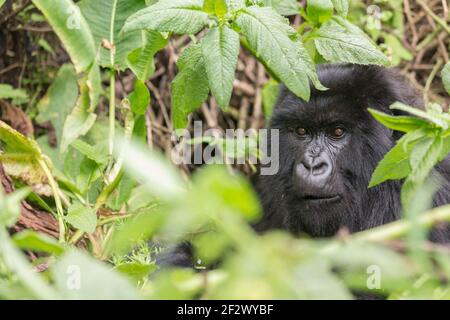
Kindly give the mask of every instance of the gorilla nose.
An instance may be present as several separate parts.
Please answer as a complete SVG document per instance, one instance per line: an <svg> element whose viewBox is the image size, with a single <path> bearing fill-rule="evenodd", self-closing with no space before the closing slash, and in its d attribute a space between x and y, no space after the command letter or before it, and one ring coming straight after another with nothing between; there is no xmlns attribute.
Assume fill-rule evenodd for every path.
<svg viewBox="0 0 450 320"><path fill-rule="evenodd" d="M313 176L318 176L322 175L326 173L329 166L328 165L325 161L320 161L315 161L315 163L311 163L311 161L305 161L301 163L307 171L309 171L309 174Z"/></svg>
<svg viewBox="0 0 450 320"><path fill-rule="evenodd" d="M320 188L325 186L329 180L331 176L332 170L332 166L326 157L308 157L297 163L295 170L296 177L300 185L302 185L305 187Z"/></svg>

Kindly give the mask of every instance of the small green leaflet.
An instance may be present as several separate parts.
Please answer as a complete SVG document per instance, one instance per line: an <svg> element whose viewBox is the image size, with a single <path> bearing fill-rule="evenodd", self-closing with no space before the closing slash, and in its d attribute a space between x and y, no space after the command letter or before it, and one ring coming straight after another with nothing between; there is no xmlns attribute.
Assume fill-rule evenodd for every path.
<svg viewBox="0 0 450 320"><path fill-rule="evenodd" d="M135 82L133 92L129 95L130 105L131 105L131 109L135 114L140 115L144 115L150 103L150 93L148 89L146 84L142 81L138 79Z"/></svg>
<svg viewBox="0 0 450 320"><path fill-rule="evenodd" d="M176 129L185 128L187 124L187 116L201 106L202 103L206 101L210 89L204 60L200 43L189 47L184 50L177 63L180 70L176 77L172 83L172 114L173 124Z"/></svg>
<svg viewBox="0 0 450 320"><path fill-rule="evenodd" d="M450 95L450 62L448 62L445 66L443 70L442 71L442 78L444 86L448 94Z"/></svg>
<svg viewBox="0 0 450 320"><path fill-rule="evenodd" d="M204 0L203 10L209 14L213 14L220 18L222 18L227 13L228 9L225 0Z"/></svg>
<svg viewBox="0 0 450 320"><path fill-rule="evenodd" d="M28 96L25 90L21 89L14 89L11 85L7 84L0 84L0 100L3 99L12 99L16 100L27 101L28 100Z"/></svg>
<svg viewBox="0 0 450 320"><path fill-rule="evenodd" d="M384 157L378 164L378 165L373 173L369 184L369 188L377 185L388 180L393 180L405 178L411 171L409 164L409 157L413 148L410 145L406 151L402 141L406 139L406 135L401 139L397 143Z"/></svg>
<svg viewBox="0 0 450 320"><path fill-rule="evenodd" d="M203 0L165 0L143 9L132 15L127 19L122 32L128 32L134 30L149 29L164 32L173 32L177 34L195 34L209 24L208 13L203 11Z"/></svg>
<svg viewBox="0 0 450 320"><path fill-rule="evenodd" d="M237 64L240 47L239 40L239 36L235 31L224 25L209 30L208 32L201 42L204 61L209 83L209 86L220 107L227 108L230 100L233 88L233 83L235 76L235 69Z"/></svg>
<svg viewBox="0 0 450 320"><path fill-rule="evenodd" d="M128 66L136 76L136 77L142 81L146 81L155 71L154 56L157 52L165 48L168 42L168 39L163 37L160 32L151 30L147 30L149 31L145 31L145 44L143 48L139 48L133 51L128 55L127 60L127 64Z"/></svg>
<svg viewBox="0 0 450 320"><path fill-rule="evenodd" d="M307 3L307 10L306 10L308 18L312 20L315 23L323 23L327 21L332 17L333 13L333 5L331 1L332 0L308 0Z"/></svg>
<svg viewBox="0 0 450 320"><path fill-rule="evenodd" d="M80 203L76 202L69 207L67 216L63 217L67 222L76 228L84 232L89 233L94 233L97 223L97 216L95 210L91 208Z"/></svg>

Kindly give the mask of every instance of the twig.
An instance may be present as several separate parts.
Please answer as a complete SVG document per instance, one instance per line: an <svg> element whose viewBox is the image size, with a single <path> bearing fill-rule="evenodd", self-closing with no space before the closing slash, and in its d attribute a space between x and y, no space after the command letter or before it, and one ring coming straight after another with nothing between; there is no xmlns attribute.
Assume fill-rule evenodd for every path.
<svg viewBox="0 0 450 320"><path fill-rule="evenodd" d="M437 22L435 23L437 23L442 26L447 33L450 34L450 28L445 21L438 16L429 8L427 4L425 4L423 0L417 0L417 1L422 7L427 14Z"/></svg>

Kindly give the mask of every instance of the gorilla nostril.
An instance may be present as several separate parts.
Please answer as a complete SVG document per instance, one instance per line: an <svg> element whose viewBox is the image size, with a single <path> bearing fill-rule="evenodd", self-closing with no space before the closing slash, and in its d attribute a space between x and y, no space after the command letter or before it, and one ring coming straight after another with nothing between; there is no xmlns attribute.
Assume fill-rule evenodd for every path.
<svg viewBox="0 0 450 320"><path fill-rule="evenodd" d="M316 165L313 166L310 170L311 174L315 176L322 175L325 173L326 173L328 166L325 162L321 162Z"/></svg>

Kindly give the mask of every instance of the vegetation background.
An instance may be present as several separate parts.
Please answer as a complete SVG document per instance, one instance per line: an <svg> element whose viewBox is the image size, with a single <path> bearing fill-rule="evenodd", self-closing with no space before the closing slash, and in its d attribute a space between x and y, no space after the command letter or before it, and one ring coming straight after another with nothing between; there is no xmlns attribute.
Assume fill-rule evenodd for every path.
<svg viewBox="0 0 450 320"><path fill-rule="evenodd" d="M368 266L377 266L383 270L382 290L374 283L374 291L395 298L449 298L448 277L450 273L449 249L426 242L424 226L429 226L443 211L436 211L422 220L417 228L407 222L370 233L326 241L295 240L285 234L253 235L244 221L256 219L259 209L251 189L243 178L229 179L226 172L213 168L204 171L193 165L181 165L176 172L161 159L136 148L130 150L124 161L141 157L151 166L161 165L161 176L146 174L148 167L138 164L124 173L120 166L114 175L104 176L102 172L114 173L114 165L101 155L109 152L111 141L103 138L111 134L111 98L120 111L115 114L118 135L133 136L169 157L174 142L171 137L175 122L172 118L173 82L181 68L178 63L183 50L194 39L189 34L160 39L160 47L154 49L154 69L138 84L136 69L119 67L113 72L101 72L100 81L105 91L100 95L96 111L97 122L84 141L74 138L65 159L60 156L64 126L80 90L67 48L42 13L35 5L46 1L0 1L0 85L0 119L25 136L34 137L40 148L4 128L3 139L7 146L1 162L16 165L0 171L3 190L8 194L26 185L32 186L31 194L17 193L0 198L4 214L0 221L10 232L0 233L0 298L313 298L351 298L350 290L367 290ZM441 71L449 61L449 10L447 0L420 0L370 1L352 0L346 18L365 31L394 66L398 67L424 97L448 110L450 99L444 87ZM262 128L271 112L278 86L250 50L241 48L229 107L223 110L211 94L190 117L189 127L197 118L207 124L203 129ZM157 273L150 281L148 275L155 271L154 254L175 238L202 234L205 227L213 230L213 234L197 237L196 244L206 265L216 262L220 254L228 250L232 252L218 270L196 273L191 270L175 270ZM294 1L298 6L292 15L282 1L273 1L272 5L280 11L286 10L291 26L298 30L308 28L312 14L299 10L306 7L306 1ZM135 176L144 175L148 182L163 184L158 192L150 191L136 183ZM431 195L425 191L418 197L417 212L426 210ZM33 154L33 160L18 169L15 157ZM234 167L249 177L254 173L254 168L248 164ZM187 195L180 195L175 186L187 183L192 186ZM113 52L112 43L102 39L102 50ZM54 167L47 166L41 151L52 160ZM66 277L74 275L74 291ZM219 205L224 211L210 216ZM46 167L53 171L54 181L49 176ZM142 239L153 239L151 246ZM397 239L406 234L406 242ZM71 264L80 268L70 271ZM448 220L448 208L443 213ZM238 218L229 212L239 212ZM62 225L67 234L60 233ZM134 117L130 118L130 104ZM205 35L204 29L197 37Z"/></svg>

